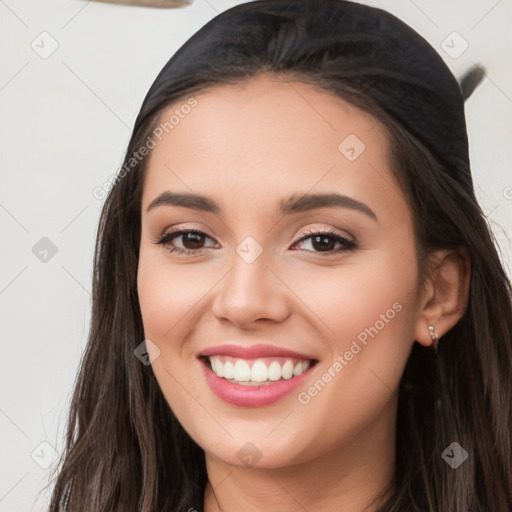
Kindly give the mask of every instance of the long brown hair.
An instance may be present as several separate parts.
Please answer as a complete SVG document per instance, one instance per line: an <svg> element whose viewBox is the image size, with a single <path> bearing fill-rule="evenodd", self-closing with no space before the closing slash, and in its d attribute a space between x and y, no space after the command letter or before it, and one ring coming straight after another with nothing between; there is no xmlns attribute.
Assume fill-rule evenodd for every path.
<svg viewBox="0 0 512 512"><path fill-rule="evenodd" d="M70 407L65 447L54 484L50 511L122 512L202 511L207 477L203 450L184 431L165 400L150 366L142 365L133 352L145 340L136 283L140 239L142 186L147 157L132 165L132 159L158 126L159 117L167 107L213 85L240 82L261 72L271 72L285 80L299 80L327 90L375 116L387 132L390 146L389 162L413 212L416 245L422 276L426 275L425 257L435 248L464 249L470 258L471 274L468 305L460 321L440 339L438 355L415 343L400 383L397 419L396 472L392 496L379 508L379 512L508 512L512 509L512 457L511 442L512 408L512 288L500 261L490 229L476 199L468 167L461 178L450 172L446 162L440 162L425 144L340 73L335 56L342 49L331 42L335 35L325 32L330 45L312 49L301 31L288 22L286 30L295 37L293 54L276 18L262 17L256 1L229 10L237 15L236 34L231 33L232 25L225 25L223 37L208 45L204 45L222 13L188 41L163 68L145 98L134 127L121 173L105 199L99 223L94 260L92 317L88 342L79 370ZM454 471L440 455L451 442L458 442L469 454L467 461ZM320 19L328 20L341 2L308 2ZM285 9L289 2L274 2Z"/></svg>

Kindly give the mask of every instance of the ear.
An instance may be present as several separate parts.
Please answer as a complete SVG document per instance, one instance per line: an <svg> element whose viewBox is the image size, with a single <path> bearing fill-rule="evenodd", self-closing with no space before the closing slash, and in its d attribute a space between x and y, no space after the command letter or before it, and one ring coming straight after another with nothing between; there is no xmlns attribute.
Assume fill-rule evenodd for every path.
<svg viewBox="0 0 512 512"><path fill-rule="evenodd" d="M433 326L435 332L440 338L456 324L463 315L467 305L469 295L470 269L470 259L465 249L460 249L444 249L433 252L429 257L428 268L428 274L420 303L419 314L415 330L415 340L425 346L433 346L434 343L427 327Z"/></svg>

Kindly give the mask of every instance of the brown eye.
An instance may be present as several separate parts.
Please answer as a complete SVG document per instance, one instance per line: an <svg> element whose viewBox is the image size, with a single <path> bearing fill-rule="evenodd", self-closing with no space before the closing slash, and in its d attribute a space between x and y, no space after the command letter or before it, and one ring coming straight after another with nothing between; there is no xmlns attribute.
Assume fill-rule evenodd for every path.
<svg viewBox="0 0 512 512"><path fill-rule="evenodd" d="M353 250L357 247L356 243L352 240L341 235L334 231L310 231L307 235L300 238L294 245L298 244L311 239L310 246L312 247L312 251L308 249L310 252L325 253L326 255L335 254L346 251ZM340 250L335 250L334 248L336 244L340 244L341 246Z"/></svg>
<svg viewBox="0 0 512 512"><path fill-rule="evenodd" d="M205 236L194 232L190 232L180 235L182 238L182 242L186 249L197 249L201 248L201 244L205 242L204 241Z"/></svg>
<svg viewBox="0 0 512 512"><path fill-rule="evenodd" d="M177 230L169 232L163 235L156 243L166 246L171 245L171 247L166 247L170 252L185 253L191 253L199 251L205 248L203 245L206 239L211 239L210 237L201 231L193 229L184 230ZM175 240L179 240L181 237L181 243L183 247L175 247Z"/></svg>

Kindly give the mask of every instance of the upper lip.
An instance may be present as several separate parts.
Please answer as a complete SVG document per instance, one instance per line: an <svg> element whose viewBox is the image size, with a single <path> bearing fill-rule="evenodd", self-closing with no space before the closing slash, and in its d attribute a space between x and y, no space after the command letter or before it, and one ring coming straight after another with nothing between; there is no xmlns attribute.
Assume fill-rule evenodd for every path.
<svg viewBox="0 0 512 512"><path fill-rule="evenodd" d="M223 355L237 358L250 359L254 359L266 357L288 357L307 360L316 360L313 356L271 345L265 344L261 344L249 346L237 344L224 344L210 347L198 353L198 357L202 356Z"/></svg>

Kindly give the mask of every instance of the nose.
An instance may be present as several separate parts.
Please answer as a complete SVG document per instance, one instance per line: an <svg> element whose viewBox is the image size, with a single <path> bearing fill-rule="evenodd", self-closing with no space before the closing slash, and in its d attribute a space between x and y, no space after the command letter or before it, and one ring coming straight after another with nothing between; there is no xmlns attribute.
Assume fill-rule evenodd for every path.
<svg viewBox="0 0 512 512"><path fill-rule="evenodd" d="M289 298L290 293L283 281L274 270L267 266L267 259L262 255L250 263L235 253L231 269L218 285L216 294L212 307L212 312L220 321L229 322L241 329L249 330L257 326L262 320L278 322L282 322L290 315Z"/></svg>

